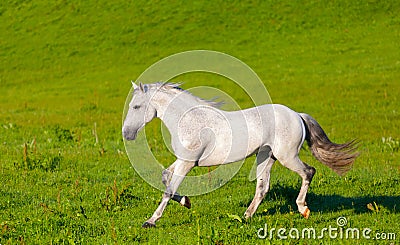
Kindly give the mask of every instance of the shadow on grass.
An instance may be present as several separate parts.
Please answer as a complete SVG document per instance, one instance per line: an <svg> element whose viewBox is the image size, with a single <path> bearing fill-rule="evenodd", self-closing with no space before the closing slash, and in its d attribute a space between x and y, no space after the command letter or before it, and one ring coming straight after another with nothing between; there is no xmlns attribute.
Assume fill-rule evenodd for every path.
<svg viewBox="0 0 400 245"><path fill-rule="evenodd" d="M383 208L391 213L400 213L400 196L372 196L350 197L346 197L338 195L322 195L308 192L307 197L307 204L313 212L334 212L342 210L354 210L354 212L358 214L372 212L374 212L367 207L370 203L370 208L375 209L374 201L380 210ZM275 185L269 192L264 200L266 203L268 200L280 203L266 212L263 212L263 215L271 215L277 213L289 213L290 211L297 210L297 206L295 202L300 189L278 185Z"/></svg>

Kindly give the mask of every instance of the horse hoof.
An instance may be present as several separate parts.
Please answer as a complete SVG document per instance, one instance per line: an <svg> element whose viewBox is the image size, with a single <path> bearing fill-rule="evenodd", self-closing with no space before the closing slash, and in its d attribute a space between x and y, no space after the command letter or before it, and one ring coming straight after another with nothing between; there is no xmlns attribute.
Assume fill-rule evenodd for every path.
<svg viewBox="0 0 400 245"><path fill-rule="evenodd" d="M307 219L308 219L310 215L310 211L309 208L306 208L306 209L302 214L303 217Z"/></svg>
<svg viewBox="0 0 400 245"><path fill-rule="evenodd" d="M191 208L191 204L190 199L186 196L184 196L184 202L183 206L189 209Z"/></svg>
<svg viewBox="0 0 400 245"><path fill-rule="evenodd" d="M156 225L152 223L150 223L146 221L142 226L142 228L151 228L156 227Z"/></svg>

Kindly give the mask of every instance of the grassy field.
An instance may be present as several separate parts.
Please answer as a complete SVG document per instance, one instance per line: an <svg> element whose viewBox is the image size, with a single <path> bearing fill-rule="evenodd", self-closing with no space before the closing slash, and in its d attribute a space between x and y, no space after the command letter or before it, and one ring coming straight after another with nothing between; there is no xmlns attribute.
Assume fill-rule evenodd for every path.
<svg viewBox="0 0 400 245"><path fill-rule="evenodd" d="M125 244L139 243L162 244L263 244L273 243L294 244L397 244L400 240L400 152L400 42L400 1L395 1L265 1L261 2L225 1L202 2L154 1L92 1L4 0L0 5L0 244ZM318 120L333 141L342 142L355 138L359 138L361 155L350 172L344 177L340 177L315 160L308 151L301 151L302 159L317 169L307 200L312 213L308 221L297 214L295 200L300 187L300 177L278 164L274 165L271 177L271 190L251 221L243 221L242 215L253 197L256 183L247 181L254 157L247 160L241 170L228 184L209 194L192 197L192 210L171 202L155 229L142 229L141 224L153 213L161 198L161 193L144 182L132 168L125 151L121 133L122 110L131 84L147 67L167 56L180 52L195 49L217 50L234 56L248 64L262 79L275 103L285 104L297 111L307 112ZM371 229L370 238L351 239L324 237L320 239L295 238L279 239L275 233L273 238L260 239L257 235L259 228L292 229L337 227L336 220L344 216L348 222L343 228ZM177 77L176 81L185 81L184 89L201 85L215 86L229 93L244 108L252 104L216 75L196 73ZM155 139L148 143L159 160L167 164L175 160L161 142L160 121L154 121L145 128ZM377 240L376 234L386 234L386 239Z"/></svg>

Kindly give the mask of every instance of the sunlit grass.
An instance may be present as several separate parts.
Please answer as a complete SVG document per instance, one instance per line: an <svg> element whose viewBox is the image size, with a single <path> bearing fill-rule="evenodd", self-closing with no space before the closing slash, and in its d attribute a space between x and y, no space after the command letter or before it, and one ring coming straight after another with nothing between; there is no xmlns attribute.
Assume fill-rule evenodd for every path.
<svg viewBox="0 0 400 245"><path fill-rule="evenodd" d="M399 1L266 2L258 3L239 2L153 3L146 1L89 1L77 2L40 0L36 1L5 1L0 4L0 210L0 243L59 244L117 243L242 244L269 243L257 237L257 230L265 226L288 229L313 227L318 230L335 225L338 217L346 217L351 228L371 228L373 232L399 232L399 150L400 132L399 128L400 56ZM239 58L256 71L266 86L274 103L285 104L297 111L307 112L319 121L331 139L339 143L355 138L359 139L361 155L349 174L341 178L315 160L307 150L300 151L302 159L317 169L307 200L312 213L307 221L297 213L295 200L300 187L300 177L276 163L272 170L270 191L252 220L244 221L242 216L254 194L255 183L247 181L254 157L247 160L237 175L223 187L205 195L192 197L192 209L188 210L173 202L168 206L156 229L144 230L140 226L153 213L161 198L161 193L144 182L133 169L126 155L120 131L124 103L131 84L148 66L171 54L194 49L217 50ZM220 77L212 74L187 74L176 78L186 89L200 85L214 86L226 92L243 108L251 105L243 93ZM156 121L146 127L146 133L152 137L148 145L165 167L175 159L162 143L160 123ZM335 239L327 237L320 240L292 239L280 241L276 237L272 242L284 242L291 244L362 244L378 241ZM193 173L207 173L206 168Z"/></svg>

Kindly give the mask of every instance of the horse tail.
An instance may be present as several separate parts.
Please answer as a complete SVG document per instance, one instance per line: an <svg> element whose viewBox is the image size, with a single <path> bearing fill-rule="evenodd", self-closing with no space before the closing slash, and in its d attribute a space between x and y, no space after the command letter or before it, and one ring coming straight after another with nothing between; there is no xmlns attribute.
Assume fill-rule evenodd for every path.
<svg viewBox="0 0 400 245"><path fill-rule="evenodd" d="M303 113L299 113L299 114L303 121L305 127L306 133L305 138L312 153L315 158L321 162L326 165L338 174L341 175L345 174L346 172L350 170L355 160L359 155L357 151L357 141L353 140L343 144L338 144L331 142L326 134L316 120L309 115Z"/></svg>

